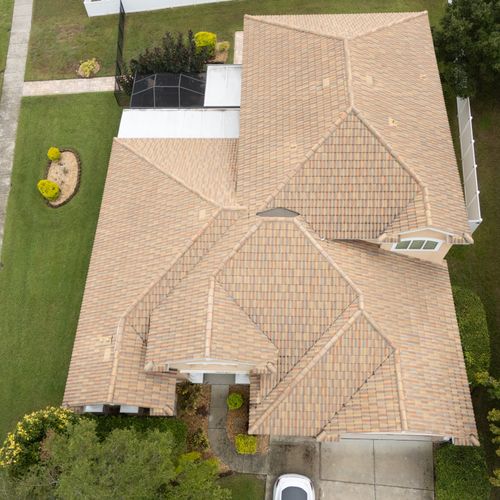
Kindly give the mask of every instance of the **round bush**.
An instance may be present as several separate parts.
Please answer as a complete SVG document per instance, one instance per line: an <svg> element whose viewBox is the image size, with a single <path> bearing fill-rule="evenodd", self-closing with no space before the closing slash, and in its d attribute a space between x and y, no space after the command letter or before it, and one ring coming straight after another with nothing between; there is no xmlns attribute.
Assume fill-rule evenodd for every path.
<svg viewBox="0 0 500 500"><path fill-rule="evenodd" d="M237 453L242 454L255 454L257 451L257 437L252 435L238 434L235 438L235 445Z"/></svg>
<svg viewBox="0 0 500 500"><path fill-rule="evenodd" d="M215 49L217 41L217 37L215 33L209 32L197 32L194 37L195 42L197 49L207 48L210 54L212 55L215 53Z"/></svg>
<svg viewBox="0 0 500 500"><path fill-rule="evenodd" d="M96 58L92 58L81 62L79 68L77 72L81 77L85 78L89 78L97 74L100 69L100 66Z"/></svg>
<svg viewBox="0 0 500 500"><path fill-rule="evenodd" d="M61 153L58 147L50 147L48 151L47 156L50 161L59 161L61 157Z"/></svg>
<svg viewBox="0 0 500 500"><path fill-rule="evenodd" d="M42 196L46 199L50 201L54 201L59 197L60 191L58 184L54 182L47 179L42 179L37 183L37 187Z"/></svg>
<svg viewBox="0 0 500 500"><path fill-rule="evenodd" d="M242 395L238 393L232 393L228 396L227 401L227 405L230 411L231 410L235 410L241 408L243 404L244 400Z"/></svg>

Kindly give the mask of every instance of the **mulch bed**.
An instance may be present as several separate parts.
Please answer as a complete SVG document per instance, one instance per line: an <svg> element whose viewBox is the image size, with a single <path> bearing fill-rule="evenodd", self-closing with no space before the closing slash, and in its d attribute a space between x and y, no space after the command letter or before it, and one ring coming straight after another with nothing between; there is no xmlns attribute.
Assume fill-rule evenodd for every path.
<svg viewBox="0 0 500 500"><path fill-rule="evenodd" d="M208 434L208 417L210 408L211 386L207 384L203 384L201 387L201 393L198 399L197 408L194 413L188 413L181 410L178 411L178 418L185 422L188 428L189 433L195 432L197 429L201 428L207 436Z"/></svg>
<svg viewBox="0 0 500 500"><path fill-rule="evenodd" d="M248 385L231 385L229 388L229 394L235 392L241 394L244 400L244 403L242 407L236 410L228 410L227 421L227 432L229 440L233 443L237 434L248 434L249 410L249 394L250 390ZM258 453L263 454L267 453L269 446L269 436L257 436L258 440Z"/></svg>
<svg viewBox="0 0 500 500"><path fill-rule="evenodd" d="M77 152L69 149L61 149L61 158L57 161L49 161L46 171L46 178L51 181L57 183L60 189L60 194L56 201L47 201L48 205L54 208L59 207L69 202L78 191L80 183L81 173L81 166L80 159Z"/></svg>

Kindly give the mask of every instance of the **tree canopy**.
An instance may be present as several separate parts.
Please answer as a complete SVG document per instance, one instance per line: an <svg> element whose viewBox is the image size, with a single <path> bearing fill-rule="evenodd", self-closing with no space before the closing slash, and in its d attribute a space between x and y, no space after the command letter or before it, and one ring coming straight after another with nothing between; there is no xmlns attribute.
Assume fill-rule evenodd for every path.
<svg viewBox="0 0 500 500"><path fill-rule="evenodd" d="M103 499L108 498L186 500L227 500L231 494L216 483L218 466L215 461L202 459L198 452L176 456L174 440L170 432L151 431L142 433L132 429L115 429L103 441L96 435L96 423L88 419L80 419L63 434L49 433L42 446L40 462L29 467L22 475L14 476L5 475L1 481L0 497L21 499L26 498Z"/></svg>
<svg viewBox="0 0 500 500"><path fill-rule="evenodd" d="M434 40L441 72L443 78L456 94L463 97L472 96L480 91L487 91L500 84L500 0L454 0L452 4L448 5L439 28L434 31Z"/></svg>

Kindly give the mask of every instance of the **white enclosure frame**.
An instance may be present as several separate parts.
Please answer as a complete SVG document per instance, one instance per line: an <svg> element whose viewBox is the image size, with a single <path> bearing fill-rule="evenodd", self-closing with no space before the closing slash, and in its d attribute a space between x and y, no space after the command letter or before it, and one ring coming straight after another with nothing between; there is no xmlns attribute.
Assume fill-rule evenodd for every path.
<svg viewBox="0 0 500 500"><path fill-rule="evenodd" d="M477 166L475 157L473 132L472 125L472 118L469 98L463 98L457 97L457 108L460 136L461 155L463 176L464 192L469 225L471 232L475 231L482 221L479 195L480 193L477 175Z"/></svg>

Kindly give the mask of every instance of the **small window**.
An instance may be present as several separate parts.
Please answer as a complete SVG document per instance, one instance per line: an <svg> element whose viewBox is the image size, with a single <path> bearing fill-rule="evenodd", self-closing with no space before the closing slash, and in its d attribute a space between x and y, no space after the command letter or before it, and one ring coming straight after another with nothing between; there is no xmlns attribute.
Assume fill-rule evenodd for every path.
<svg viewBox="0 0 500 500"><path fill-rule="evenodd" d="M416 250L433 251L438 250L442 242L438 240L424 239L405 239L394 244L392 249L396 251L412 251Z"/></svg>
<svg viewBox="0 0 500 500"><path fill-rule="evenodd" d="M398 250L403 250L408 249L409 246L411 242L411 240L404 240L397 243L395 248Z"/></svg>
<svg viewBox="0 0 500 500"><path fill-rule="evenodd" d="M425 243L425 240L415 240L411 241L409 248L411 250L417 250L422 249Z"/></svg>
<svg viewBox="0 0 500 500"><path fill-rule="evenodd" d="M424 245L423 249L426 250L433 250L437 248L438 242L437 241L427 240Z"/></svg>

